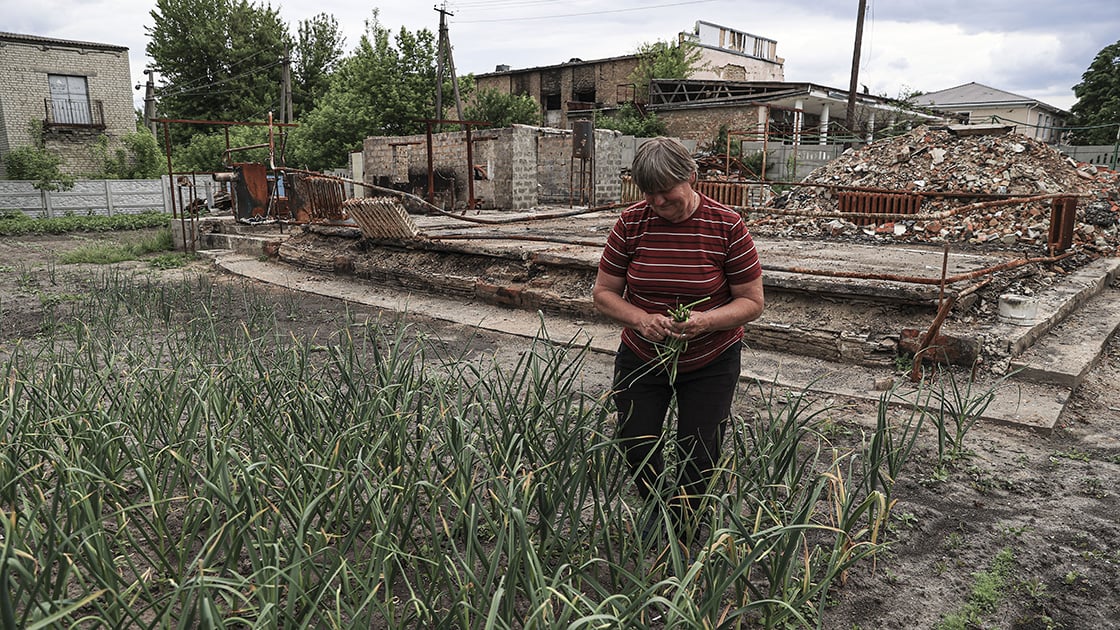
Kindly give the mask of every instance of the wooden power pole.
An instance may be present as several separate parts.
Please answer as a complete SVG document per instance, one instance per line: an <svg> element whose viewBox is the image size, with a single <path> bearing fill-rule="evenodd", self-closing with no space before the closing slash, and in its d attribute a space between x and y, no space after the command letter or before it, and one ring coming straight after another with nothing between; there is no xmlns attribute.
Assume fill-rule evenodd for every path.
<svg viewBox="0 0 1120 630"><path fill-rule="evenodd" d="M859 67L864 20L866 9L866 0L859 0L854 47L846 114L846 123L855 139L857 133L855 115Z"/></svg>
<svg viewBox="0 0 1120 630"><path fill-rule="evenodd" d="M282 60L281 77L280 123L291 123L294 117L292 98L291 71L290 72L291 62L290 54L287 50Z"/></svg>
<svg viewBox="0 0 1120 630"><path fill-rule="evenodd" d="M440 15L439 37L437 53L437 60L436 110L434 118L438 121L444 119L442 97L444 71L445 65L450 74L454 94L456 110L458 120L463 120L463 113L456 73L454 67L451 45L445 17L454 15L446 10L446 2L442 7L434 8Z"/></svg>

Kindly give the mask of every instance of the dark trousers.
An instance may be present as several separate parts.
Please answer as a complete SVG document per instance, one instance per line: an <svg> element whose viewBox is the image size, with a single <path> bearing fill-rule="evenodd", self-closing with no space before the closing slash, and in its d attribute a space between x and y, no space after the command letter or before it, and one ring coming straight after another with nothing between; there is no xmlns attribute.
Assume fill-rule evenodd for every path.
<svg viewBox="0 0 1120 630"><path fill-rule="evenodd" d="M655 492L683 508L680 498L689 497L688 507L696 508L707 488L720 457L721 447L741 369L741 343L736 343L711 363L695 371L678 374L675 384L670 384L665 369L652 369L623 344L615 357L614 396L618 411L619 434L630 470L635 475L639 494L645 499ZM677 397L677 427L675 443L680 464L679 485L673 483L677 479L664 479L665 467L662 451L664 425L674 390Z"/></svg>

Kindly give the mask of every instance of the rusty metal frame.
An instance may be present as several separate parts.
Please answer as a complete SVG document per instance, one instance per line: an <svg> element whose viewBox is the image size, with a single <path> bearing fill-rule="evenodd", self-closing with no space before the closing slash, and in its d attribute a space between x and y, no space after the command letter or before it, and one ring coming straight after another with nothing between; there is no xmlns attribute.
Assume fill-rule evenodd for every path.
<svg viewBox="0 0 1120 630"><path fill-rule="evenodd" d="M443 119L416 119L426 124L427 172L428 184L427 199L428 203L434 205L435 196L434 183L434 154L433 125L454 124L462 125L465 131L468 190L468 198L467 209L475 209L476 201L474 191L474 173L472 127L479 126L488 126L492 123L485 121L451 120Z"/></svg>
<svg viewBox="0 0 1120 630"><path fill-rule="evenodd" d="M179 219L184 250L193 251L195 247L194 236L197 230L193 215L189 217L192 238L188 241L187 236L188 215L184 208L180 211L175 198L175 176L182 173L176 173L173 168L172 159L172 149L170 129L171 124L188 124L210 126L221 126L225 127L226 150L229 151L229 127L236 126L269 126L269 145L273 144L272 127L298 127L298 123L277 123L272 120L272 115L270 111L267 122L253 121L222 121L186 119L152 118L151 122L161 124L163 128L165 157L170 190L169 194L173 219ZM270 153L270 160L273 156L274 147Z"/></svg>

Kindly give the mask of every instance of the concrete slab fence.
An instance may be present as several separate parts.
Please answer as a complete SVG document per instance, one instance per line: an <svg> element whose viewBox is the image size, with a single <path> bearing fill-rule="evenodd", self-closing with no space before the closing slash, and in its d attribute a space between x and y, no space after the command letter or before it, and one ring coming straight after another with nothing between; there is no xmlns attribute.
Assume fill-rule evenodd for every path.
<svg viewBox="0 0 1120 630"><path fill-rule="evenodd" d="M21 211L34 218L50 218L70 215L89 216L112 216L118 214L136 214L148 211L171 212L171 193L166 176L159 179L131 180L78 180L72 189L64 191L43 191L36 189L31 181L11 180L0 180L0 211ZM201 180L197 183L208 191L214 182ZM207 198L212 201L212 192L207 192Z"/></svg>

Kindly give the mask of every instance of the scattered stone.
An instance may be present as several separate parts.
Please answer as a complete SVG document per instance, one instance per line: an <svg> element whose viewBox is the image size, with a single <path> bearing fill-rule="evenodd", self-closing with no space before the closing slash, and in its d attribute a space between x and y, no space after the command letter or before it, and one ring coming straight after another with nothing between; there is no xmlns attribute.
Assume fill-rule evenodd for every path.
<svg viewBox="0 0 1120 630"><path fill-rule="evenodd" d="M847 151L808 176L803 182L817 186L800 186L780 196L782 211L751 222L751 232L764 237L819 237L868 239L887 242L952 243L965 248L1011 249L1035 256L1048 254L1049 221L1052 210L1049 200L1009 205L987 205L995 194L1023 198L1046 194L1079 195L1078 222L1074 229L1073 245L1092 254L1085 262L1099 256L1117 256L1120 243L1120 209L1113 200L1120 197L1120 172L1075 161L1050 146L1021 134L953 134L948 129L920 126L906 134ZM896 214L875 225L862 220L850 229L840 217L836 187L859 186L882 190L910 191L924 196L914 222L902 222ZM818 219L810 214L826 215Z"/></svg>

